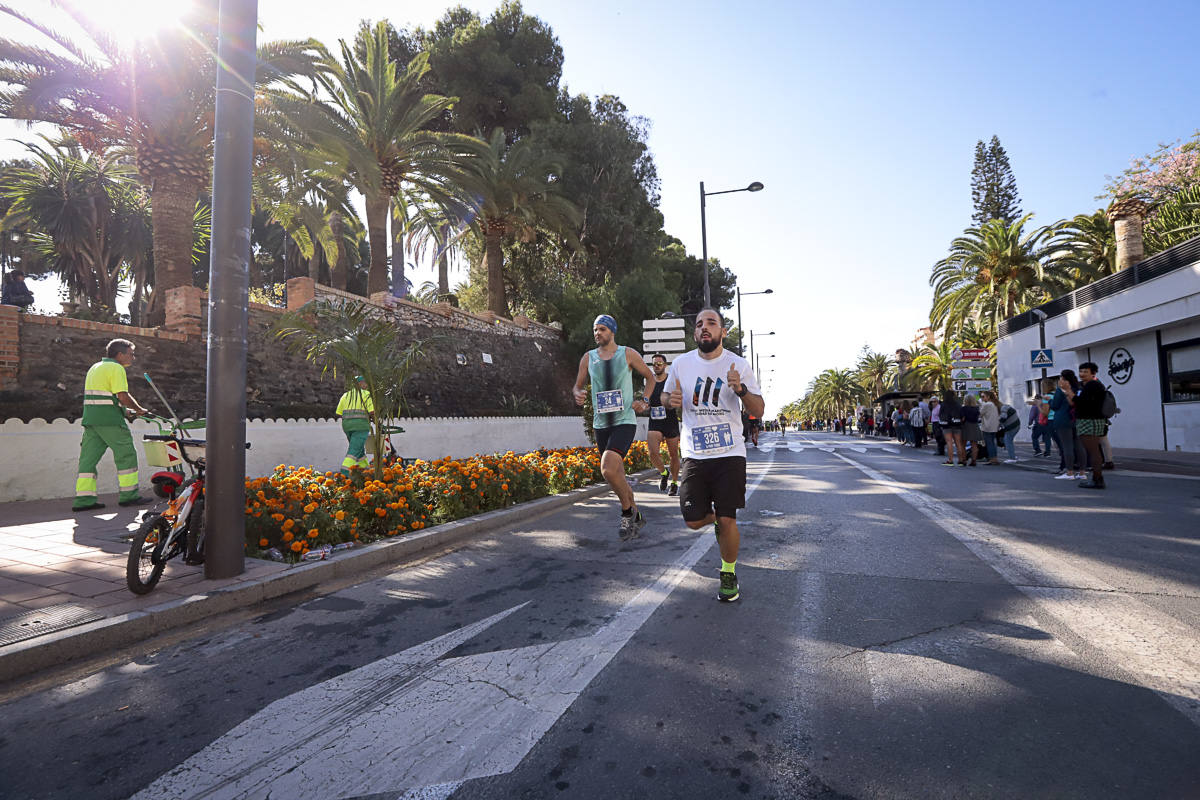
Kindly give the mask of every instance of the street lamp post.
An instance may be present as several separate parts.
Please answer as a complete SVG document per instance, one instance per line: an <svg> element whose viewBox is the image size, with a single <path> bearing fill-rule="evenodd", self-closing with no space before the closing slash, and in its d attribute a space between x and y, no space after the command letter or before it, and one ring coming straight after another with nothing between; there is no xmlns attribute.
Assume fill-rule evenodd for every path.
<svg viewBox="0 0 1200 800"><path fill-rule="evenodd" d="M706 197L729 193L745 191L754 192L761 191L765 185L757 181L751 183L746 187L738 189L720 191L711 193L705 192L704 182L700 181L700 203L702 234L703 287L705 308L711 306L710 286L706 237Z"/></svg>
<svg viewBox="0 0 1200 800"><path fill-rule="evenodd" d="M756 380L761 384L761 371L759 365L759 360L760 359L756 358L754 364L756 376ZM770 358L774 358L776 354L767 354L766 357Z"/></svg>
<svg viewBox="0 0 1200 800"><path fill-rule="evenodd" d="M773 289L767 289L762 291L741 293L739 288L735 286L735 293L737 300L737 323L740 337L744 340L745 332L742 323L742 319L740 307L740 300L742 295L758 295L773 294ZM744 355L745 344L742 340L740 349L743 351L740 355Z"/></svg>
<svg viewBox="0 0 1200 800"><path fill-rule="evenodd" d="M751 364L755 364L754 355L754 336L757 335L761 337L775 335L774 331L756 334L756 333L750 330L750 358Z"/></svg>

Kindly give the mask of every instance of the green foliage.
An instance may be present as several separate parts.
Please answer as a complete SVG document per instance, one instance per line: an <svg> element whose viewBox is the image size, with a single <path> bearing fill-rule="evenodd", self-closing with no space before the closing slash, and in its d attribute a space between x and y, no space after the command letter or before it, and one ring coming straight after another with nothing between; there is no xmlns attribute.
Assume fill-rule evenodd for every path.
<svg viewBox="0 0 1200 800"><path fill-rule="evenodd" d="M34 165L9 171L0 189L9 207L0 227L5 230L11 227L24 231L38 261L57 274L74 296L83 299L88 306L113 308L122 277L134 270L143 274L150 262L151 245L148 207L135 179L135 171L112 151L88 155L73 141L26 146L35 158Z"/></svg>
<svg viewBox="0 0 1200 800"><path fill-rule="evenodd" d="M870 350L865 344L860 353L856 368L856 378L860 386L869 393L872 398L882 395L888 387L892 385L896 379L897 373L897 366L894 358L884 353L877 353Z"/></svg>
<svg viewBox="0 0 1200 800"><path fill-rule="evenodd" d="M1177 193L1156 209L1152 217L1147 223L1145 234L1146 255L1156 253L1194 237L1200 234L1200 182Z"/></svg>
<svg viewBox="0 0 1200 800"><path fill-rule="evenodd" d="M1020 203L1015 180L1006 152L995 134L985 147L982 140L977 141L971 179L971 190L974 209L972 221L980 227L991 220L1000 220L1008 226L1021 217Z"/></svg>
<svg viewBox="0 0 1200 800"><path fill-rule="evenodd" d="M402 349L399 345L396 326L389 316L360 302L317 300L307 304L296 312L283 315L274 327L274 334L286 343L289 350L300 353L336 378L341 378L349 388L354 375L362 375L375 405L374 422L371 436L375 453L385 452L383 428L405 410L404 387L425 354L426 340L415 341ZM382 476L383 459L376 459L374 465L377 480Z"/></svg>
<svg viewBox="0 0 1200 800"><path fill-rule="evenodd" d="M504 129L507 144L528 135L535 123L554 117L563 63L563 51L549 25L536 17L525 14L521 2L504 2L485 22L476 14L461 6L449 9L431 30L418 30L414 35L427 52L433 69L432 80L439 93L458 98L458 102L442 118L448 130L483 136L498 128Z"/></svg>
<svg viewBox="0 0 1200 800"><path fill-rule="evenodd" d="M1056 272L1047 266L1059 247L1052 227L1044 226L1026 232L1025 227L1031 217L1031 213L1008 225L1000 220L992 220L976 228L969 228L952 242L949 255L935 264L929 282L934 288L934 301L930 316L931 325L937 330L956 331L972 319L993 332L1001 321L1057 295L1065 288Z"/></svg>
<svg viewBox="0 0 1200 800"><path fill-rule="evenodd" d="M1093 213L1076 215L1073 219L1059 223L1056 227L1060 249L1053 257L1054 267L1062 273L1069 289L1077 288L1116 272L1116 244L1113 224L1102 208Z"/></svg>

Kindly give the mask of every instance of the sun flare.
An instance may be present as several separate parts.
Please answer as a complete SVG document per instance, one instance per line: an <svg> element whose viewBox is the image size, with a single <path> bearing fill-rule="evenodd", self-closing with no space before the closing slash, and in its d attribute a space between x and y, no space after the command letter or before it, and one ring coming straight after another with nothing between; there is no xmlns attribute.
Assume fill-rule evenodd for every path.
<svg viewBox="0 0 1200 800"><path fill-rule="evenodd" d="M110 0L106 2L94 2L81 7L85 14L104 28L122 48L130 48L140 40L182 25L184 19L196 6L195 0Z"/></svg>

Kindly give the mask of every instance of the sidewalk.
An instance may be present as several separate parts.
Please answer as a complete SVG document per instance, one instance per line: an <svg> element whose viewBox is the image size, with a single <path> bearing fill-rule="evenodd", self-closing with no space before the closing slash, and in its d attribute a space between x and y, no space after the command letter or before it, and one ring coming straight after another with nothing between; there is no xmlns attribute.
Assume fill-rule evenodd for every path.
<svg viewBox="0 0 1200 800"><path fill-rule="evenodd" d="M341 552L331 559L293 565L247 558L245 572L231 579L205 580L202 567L186 566L178 558L169 563L158 586L148 595L134 596L125 585L125 571L130 537L144 508L119 508L115 495L101 497L105 510L74 515L70 510L71 499L0 504L0 682L68 661L97 655L205 617L249 607L274 598L410 558L423 551L442 548L462 538L536 516L609 491L605 483L432 527L423 531ZM649 472L630 475L633 481Z"/></svg>
<svg viewBox="0 0 1200 800"><path fill-rule="evenodd" d="M1200 453L1174 452L1128 448L1113 448L1114 475L1127 474L1142 477L1200 478ZM1052 473L1058 473L1059 457L1056 449L1049 458L1033 457L1030 443L1017 441L1015 445L1018 459L1018 464L1008 465L1024 469ZM936 443L931 439L921 451L906 447L902 452L923 452L936 456ZM903 447L901 443L893 439L887 439L896 446ZM1007 457L1002 447L999 456L1002 460ZM882 442L884 437L873 437Z"/></svg>

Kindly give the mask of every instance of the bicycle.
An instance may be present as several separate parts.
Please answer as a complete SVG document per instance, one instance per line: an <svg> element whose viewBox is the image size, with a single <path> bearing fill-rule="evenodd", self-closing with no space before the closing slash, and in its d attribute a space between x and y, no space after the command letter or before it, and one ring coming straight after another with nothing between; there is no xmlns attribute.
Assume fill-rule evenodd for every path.
<svg viewBox="0 0 1200 800"><path fill-rule="evenodd" d="M384 449L383 464L390 466L394 465L398 462L406 462L399 455L390 437L394 434L402 434L406 432L403 427L391 425L383 425L382 428ZM371 456L375 456L374 447L374 441L373 437L369 437L366 444L366 453Z"/></svg>
<svg viewBox="0 0 1200 800"><path fill-rule="evenodd" d="M204 427L205 420L181 422L147 373L145 378L172 415L171 419L151 415L147 418L159 425L159 433L143 435L148 465L166 467L152 478L155 494L167 500L167 507L161 512L148 511L142 515L142 523L132 540L126 568L127 587L137 595L147 594L157 585L168 562L182 554L187 565L200 565L204 562L205 457L206 440L183 437L185 431ZM188 478L177 467L185 463L192 473Z"/></svg>

